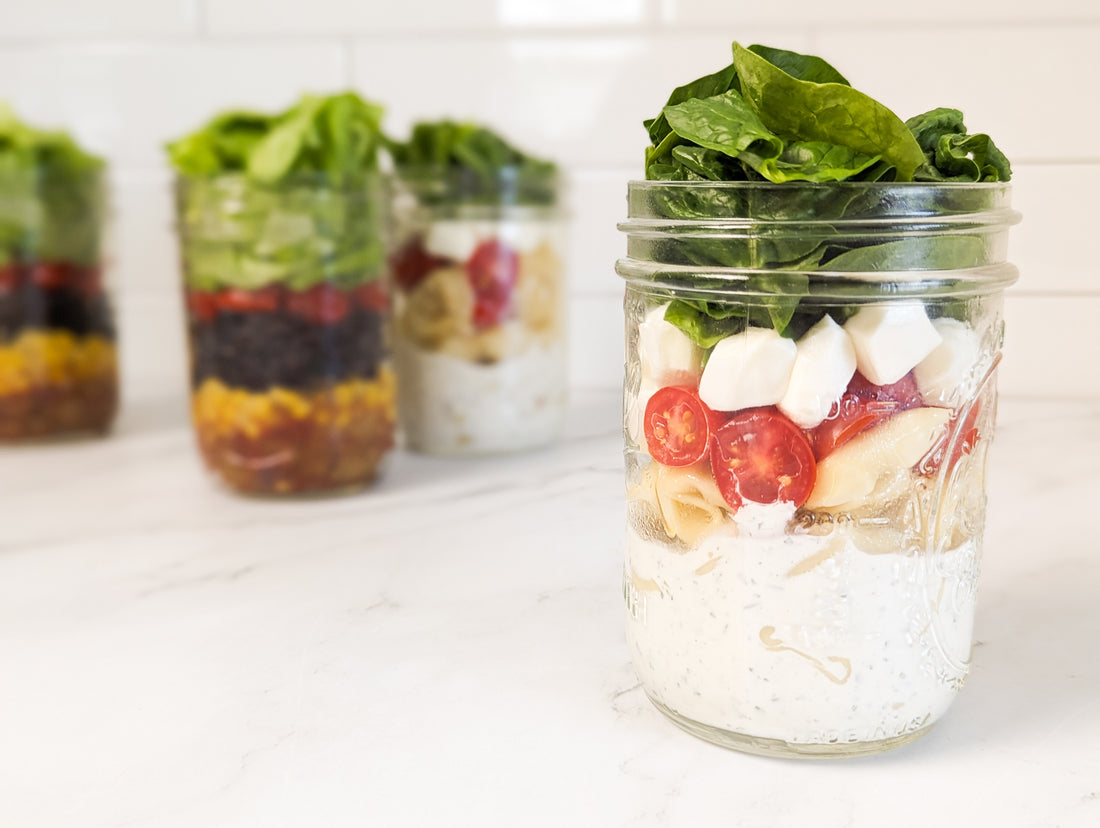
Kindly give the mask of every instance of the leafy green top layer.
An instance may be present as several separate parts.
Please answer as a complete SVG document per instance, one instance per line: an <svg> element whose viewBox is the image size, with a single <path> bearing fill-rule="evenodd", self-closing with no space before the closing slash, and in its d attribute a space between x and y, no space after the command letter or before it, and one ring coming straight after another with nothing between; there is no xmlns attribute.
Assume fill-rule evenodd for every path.
<svg viewBox="0 0 1100 828"><path fill-rule="evenodd" d="M383 109L350 92L323 97L308 95L286 111L274 115L236 111L218 115L202 128L167 145L169 160L180 175L178 194L187 282L194 288L213 289L225 286L256 288L275 283L302 290L325 281L346 288L384 275L383 226L377 184L370 174L378 169L379 151L384 142L381 127Z"/></svg>
<svg viewBox="0 0 1100 828"><path fill-rule="evenodd" d="M554 182L556 167L552 162L535 158L512 146L496 133L478 124L441 120L416 123L407 142L389 141L388 146L399 175L413 186L420 201L426 204L460 203L545 205L553 203L555 197Z"/></svg>
<svg viewBox="0 0 1100 828"><path fill-rule="evenodd" d="M1011 165L986 134L968 135L959 110L937 109L903 122L887 107L851 87L847 79L822 58L758 45L745 48L734 42L732 64L675 89L659 114L643 123L651 140L645 156L646 179L672 182L745 181L768 182L999 182L1011 178ZM788 198L752 202L768 214L760 219L814 222L813 226L742 237L704 234L656 243L647 254L655 261L699 267L703 274L717 267L749 270L737 302L712 301L674 292L665 317L704 349L748 325L772 327L785 336L797 337L825 312L812 302L814 271L851 272L961 269L985 263L986 245L980 234L922 235L894 240L842 235L838 227L868 207L857 190L793 188ZM754 197L717 188L670 188L651 192L653 212L665 218L690 219L756 215L743 200ZM722 287L721 280L701 275L685 277L687 287ZM946 198L929 211L950 214L957 208ZM836 306L828 311L841 321L855 309Z"/></svg>
<svg viewBox="0 0 1100 828"><path fill-rule="evenodd" d="M282 113L271 115L251 112L233 111L216 116L205 126L169 144L167 148L170 161L177 171L187 176L207 176L238 172L259 183L275 184L297 174L324 173L334 185L342 178L377 169L379 149L383 141L381 129L382 108L350 92L324 97L308 95Z"/></svg>
<svg viewBox="0 0 1100 828"><path fill-rule="evenodd" d="M0 266L14 260L66 261L78 264L92 264L98 259L101 227L105 214L101 173L105 166L102 159L85 151L65 132L40 130L17 119L9 107L0 102Z"/></svg>
<svg viewBox="0 0 1100 828"><path fill-rule="evenodd" d="M1010 164L986 135L968 135L958 110L938 109L903 122L890 109L851 87L847 80L822 58L756 45L746 48L734 42L732 64L674 90L659 116L644 122L652 143L646 154L646 178L656 180L764 180L780 183L792 181L1007 181L1011 176Z"/></svg>

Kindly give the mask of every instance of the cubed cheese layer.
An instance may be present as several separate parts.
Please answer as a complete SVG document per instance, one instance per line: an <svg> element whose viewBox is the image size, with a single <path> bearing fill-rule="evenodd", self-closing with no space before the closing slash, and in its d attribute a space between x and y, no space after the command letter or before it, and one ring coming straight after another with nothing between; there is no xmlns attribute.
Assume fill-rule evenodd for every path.
<svg viewBox="0 0 1100 828"><path fill-rule="evenodd" d="M781 337L774 329L751 327L742 332L723 339L713 349L705 367L699 385L699 398L710 408L721 411L734 411L749 407L778 404L786 392L797 352L794 341Z"/></svg>
<svg viewBox="0 0 1100 828"><path fill-rule="evenodd" d="M778 404L778 408L801 428L812 428L822 422L842 396L856 369L856 357L854 347L847 332L830 317L826 315L817 323L796 343L797 351L786 391Z"/></svg>
<svg viewBox="0 0 1100 828"><path fill-rule="evenodd" d="M942 341L914 368L914 374L924 402L928 405L948 405L956 408L974 390L968 386L974 379L974 370L980 358L981 346L979 335L970 327L959 320L944 317L934 320L933 324Z"/></svg>
<svg viewBox="0 0 1100 828"><path fill-rule="evenodd" d="M638 353L643 382L654 383L659 386L676 385L695 385L699 380L702 370L703 350L694 344L690 338L674 325L664 319L668 303L649 310L639 328Z"/></svg>
<svg viewBox="0 0 1100 828"><path fill-rule="evenodd" d="M851 338L855 351L858 370L875 385L885 385L897 382L930 353L941 341L940 335L930 321L922 304L915 302L863 306L844 326Z"/></svg>

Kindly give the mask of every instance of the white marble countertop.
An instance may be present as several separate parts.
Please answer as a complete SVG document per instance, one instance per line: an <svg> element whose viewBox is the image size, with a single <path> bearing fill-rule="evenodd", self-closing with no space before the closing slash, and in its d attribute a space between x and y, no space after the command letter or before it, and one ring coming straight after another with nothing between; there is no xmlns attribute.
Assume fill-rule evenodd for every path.
<svg viewBox="0 0 1100 828"><path fill-rule="evenodd" d="M721 750L682 733L650 707L632 673L624 641L620 590L623 502L616 394L590 392L575 399L568 438L556 448L528 456L466 462L396 454L382 484L360 496L287 502L243 499L217 488L199 467L181 399L152 396L132 402L111 440L0 449L0 822L7 828L130 826L711 826L1098 826L1100 818L1100 550L1088 520L1100 510L1100 403L1003 400L991 471L990 506L971 681L943 721L918 743L878 757L834 762L772 761Z"/></svg>

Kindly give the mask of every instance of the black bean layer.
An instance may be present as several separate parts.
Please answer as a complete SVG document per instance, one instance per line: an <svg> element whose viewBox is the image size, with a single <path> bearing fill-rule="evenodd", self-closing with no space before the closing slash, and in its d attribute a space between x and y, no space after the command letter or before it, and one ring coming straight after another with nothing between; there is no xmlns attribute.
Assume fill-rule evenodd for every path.
<svg viewBox="0 0 1100 828"><path fill-rule="evenodd" d="M386 355L383 318L378 313L356 309L339 323L327 325L313 324L292 313L233 312L221 311L212 321L191 323L192 379L196 386L208 378L216 378L229 385L260 392L274 385L301 390L350 377L373 378Z"/></svg>
<svg viewBox="0 0 1100 828"><path fill-rule="evenodd" d="M0 289L0 338L11 338L26 329L60 329L69 331L78 336L97 334L112 340L115 336L115 328L109 304L104 293L89 294L70 288L55 288L45 289L32 284L24 284L11 289Z"/></svg>

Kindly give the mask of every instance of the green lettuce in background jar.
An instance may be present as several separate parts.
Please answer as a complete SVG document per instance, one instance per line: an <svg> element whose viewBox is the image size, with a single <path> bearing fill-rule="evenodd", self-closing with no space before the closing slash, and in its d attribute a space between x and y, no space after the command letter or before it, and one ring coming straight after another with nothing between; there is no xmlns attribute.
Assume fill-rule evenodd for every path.
<svg viewBox="0 0 1100 828"><path fill-rule="evenodd" d="M228 112L168 146L169 158L177 173L175 192L191 357L193 420L201 452L208 466L230 487L246 493L285 495L360 487L373 479L394 443L396 423L395 383L387 339L389 298L386 255L388 193L378 166L382 109L350 92L331 96L308 95L282 113Z"/></svg>
<svg viewBox="0 0 1100 828"><path fill-rule="evenodd" d="M449 455L489 454L532 449L553 442L563 425L567 398L567 363L564 217L560 202L560 181L555 165L515 149L497 134L477 124L436 121L417 123L406 142L391 142L396 178L394 350L400 378L399 411L405 443L415 451Z"/></svg>
<svg viewBox="0 0 1100 828"><path fill-rule="evenodd" d="M626 283L626 371L624 399L628 516L624 579L628 642L636 671L652 702L678 725L702 738L742 751L783 756L845 756L878 752L915 740L943 715L968 675L985 506L984 481L996 406L996 372L1003 336L1002 293L1018 276L1006 259L1008 227L1019 219L1010 206L1010 165L986 135L968 133L957 110L937 109L906 121L856 89L825 60L782 50L734 43L732 64L675 90L658 116L647 121L646 180L629 183L626 256L616 266Z"/></svg>
<svg viewBox="0 0 1100 828"><path fill-rule="evenodd" d="M106 432L114 421L119 397L115 323L105 281L108 216L106 166L102 159L84 150L65 132L39 129L18 119L8 107L0 103L0 440L20 440Z"/></svg>

